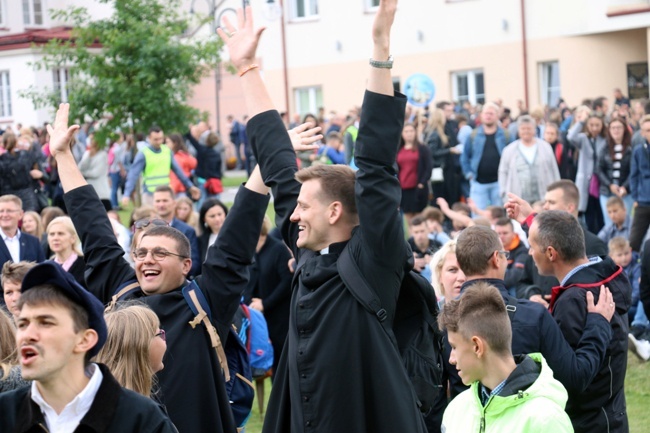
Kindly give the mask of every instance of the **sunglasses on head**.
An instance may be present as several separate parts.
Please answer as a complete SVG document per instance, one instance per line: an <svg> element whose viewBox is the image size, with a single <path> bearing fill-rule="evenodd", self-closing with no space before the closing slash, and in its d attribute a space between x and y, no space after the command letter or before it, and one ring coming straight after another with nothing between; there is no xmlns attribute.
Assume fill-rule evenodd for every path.
<svg viewBox="0 0 650 433"><path fill-rule="evenodd" d="M132 232L135 233L135 231L140 229L144 229L151 225L156 226L167 226L171 225L166 221L158 218L144 218L139 220L138 220L133 224L132 228Z"/></svg>

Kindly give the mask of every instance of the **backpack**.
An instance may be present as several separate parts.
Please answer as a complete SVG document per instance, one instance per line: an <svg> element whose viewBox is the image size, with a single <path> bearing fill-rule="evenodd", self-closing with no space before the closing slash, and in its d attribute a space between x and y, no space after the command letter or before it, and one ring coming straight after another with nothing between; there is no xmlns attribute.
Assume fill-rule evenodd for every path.
<svg viewBox="0 0 650 433"><path fill-rule="evenodd" d="M367 311L376 317L400 355L418 401L419 409L424 416L428 415L434 407L438 408L445 397L443 391L443 353L442 334L437 327L438 306L434 291L429 282L419 274L411 270L405 273L400 288L392 330L385 321L387 314L374 290L368 285L350 251L349 242L337 260L337 268L346 287ZM441 421L442 411L431 416L439 416Z"/></svg>
<svg viewBox="0 0 650 433"><path fill-rule="evenodd" d="M211 321L211 311L203 293L195 281L192 281L181 290L185 300L195 316L189 324L193 328L202 323L209 336L212 346L215 350L222 371L224 375L226 391L229 399L235 423L241 428L245 425L251 413L255 392L255 388L252 382L251 366L246 348L233 328L229 327L229 334L224 347L218 334ZM137 280L129 280L121 285L116 291L104 312L111 311L119 300L131 295L136 296L142 292Z"/></svg>
<svg viewBox="0 0 650 433"><path fill-rule="evenodd" d="M266 319L262 313L249 307L242 303L240 306L241 318L241 323L239 327L239 338L245 346L249 355L251 369L253 378L265 377L268 371L273 367L274 355L273 347L270 341Z"/></svg>

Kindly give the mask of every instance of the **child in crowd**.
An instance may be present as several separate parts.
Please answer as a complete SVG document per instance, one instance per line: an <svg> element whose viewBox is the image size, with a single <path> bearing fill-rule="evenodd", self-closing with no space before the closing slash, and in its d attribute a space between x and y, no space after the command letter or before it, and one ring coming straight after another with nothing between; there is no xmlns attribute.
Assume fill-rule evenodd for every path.
<svg viewBox="0 0 650 433"><path fill-rule="evenodd" d="M448 406L443 416L442 431L449 433L474 431L491 432L515 431L528 433L543 432L573 432L571 422L564 409L569 396L562 384L553 377L553 373L540 353L513 356L511 349L512 329L503 299L497 288L485 282L479 282L468 287L459 299L447 301L438 318L440 328L448 330L448 340L451 347L450 364L455 365L464 384L472 387L457 396Z"/></svg>
<svg viewBox="0 0 650 433"><path fill-rule="evenodd" d="M2 266L1 276L1 280L4 302L7 310L14 318L18 318L19 310L17 306L21 293L21 289L22 281L27 273L37 263L24 261L16 263L9 261Z"/></svg>
<svg viewBox="0 0 650 433"><path fill-rule="evenodd" d="M609 217L612 222L601 229L597 236L606 243L616 237L621 237L625 239L629 239L631 225L631 221L627 214L624 202L619 196L614 195L607 200L606 205L607 212Z"/></svg>
<svg viewBox="0 0 650 433"><path fill-rule="evenodd" d="M632 286L632 298L631 305L628 311L628 317L630 321L629 347L638 357L644 361L650 360L650 324L644 311L642 303L640 300L640 288L641 266L638 253L632 251L629 241L622 237L614 237L608 242L609 255L615 263L623 268Z"/></svg>

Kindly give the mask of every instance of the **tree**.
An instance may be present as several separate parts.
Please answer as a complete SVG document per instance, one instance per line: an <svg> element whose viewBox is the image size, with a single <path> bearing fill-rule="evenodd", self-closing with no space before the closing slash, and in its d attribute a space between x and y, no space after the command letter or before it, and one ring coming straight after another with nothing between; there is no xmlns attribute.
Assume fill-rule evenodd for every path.
<svg viewBox="0 0 650 433"><path fill-rule="evenodd" d="M73 24L70 40L51 40L44 48L44 58L33 65L38 69L69 68L68 100L71 106L70 117L82 122L89 119L102 121L96 132L99 143L104 143L109 134L118 128L145 133L151 125L158 125L169 131L182 131L201 114L186 104L191 88L217 64L222 42L216 38L205 41L190 41L182 37L189 25L188 15L180 16L180 0L97 0L112 5L114 12L109 18L94 21L85 7L73 7L52 12L53 18ZM37 107L57 107L60 100L60 93L51 89L44 92L33 87L23 92L23 96L30 98Z"/></svg>

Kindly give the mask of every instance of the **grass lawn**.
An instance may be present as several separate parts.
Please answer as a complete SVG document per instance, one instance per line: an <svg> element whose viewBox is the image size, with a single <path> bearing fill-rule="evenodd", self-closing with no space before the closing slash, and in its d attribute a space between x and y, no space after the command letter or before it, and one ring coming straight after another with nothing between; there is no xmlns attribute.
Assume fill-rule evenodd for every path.
<svg viewBox="0 0 650 433"><path fill-rule="evenodd" d="M625 385L628 415L631 433L642 433L650 431L650 363L642 363L633 353L629 353L628 366ZM263 415L260 414L256 397L253 407L253 412L246 426L246 433L260 433L262 429L263 419ZM271 387L271 382L268 378L265 382L265 398L266 402L264 407L266 408Z"/></svg>

